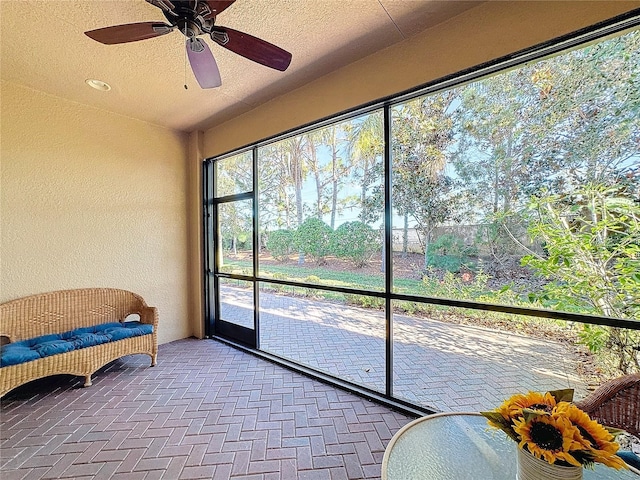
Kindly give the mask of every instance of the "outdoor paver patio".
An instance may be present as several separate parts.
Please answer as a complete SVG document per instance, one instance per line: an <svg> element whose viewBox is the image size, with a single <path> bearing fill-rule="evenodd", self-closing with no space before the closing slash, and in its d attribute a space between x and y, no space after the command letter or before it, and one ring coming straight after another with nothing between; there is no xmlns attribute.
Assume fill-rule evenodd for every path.
<svg viewBox="0 0 640 480"><path fill-rule="evenodd" d="M540 391L567 388L576 389L576 399L586 395L586 387L576 373L576 361L565 344L481 327L454 324L403 315L394 315L394 386L394 394L398 397L442 411L476 411L494 408L499 402L511 395L531 390ZM385 329L383 312L315 299L283 295L260 291L260 348L272 353L381 392L385 390ZM250 290L227 287L225 291L223 316L248 326L247 319L251 319L253 302Z"/></svg>

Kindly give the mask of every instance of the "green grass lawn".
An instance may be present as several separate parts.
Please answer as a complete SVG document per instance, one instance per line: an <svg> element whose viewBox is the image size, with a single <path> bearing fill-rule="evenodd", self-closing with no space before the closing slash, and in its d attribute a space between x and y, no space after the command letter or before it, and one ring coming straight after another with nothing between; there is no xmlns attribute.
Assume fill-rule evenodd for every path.
<svg viewBox="0 0 640 480"><path fill-rule="evenodd" d="M260 277L291 281L309 284L324 285L336 287L350 288L380 292L384 291L385 280L383 272L378 275L372 275L350 271L339 271L317 266L267 265L260 269ZM425 288L421 280L403 279L394 279L394 289L396 293L420 295L425 295ZM226 264L224 269L233 273L250 273L252 268L252 262L243 260L235 260Z"/></svg>

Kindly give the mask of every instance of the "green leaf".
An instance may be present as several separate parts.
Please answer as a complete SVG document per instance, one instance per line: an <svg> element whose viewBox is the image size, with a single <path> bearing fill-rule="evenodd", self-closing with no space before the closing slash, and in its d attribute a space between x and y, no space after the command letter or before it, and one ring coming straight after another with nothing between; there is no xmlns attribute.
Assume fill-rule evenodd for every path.
<svg viewBox="0 0 640 480"><path fill-rule="evenodd" d="M563 389L561 390L556 390L547 392L556 400L556 403L563 402L572 402L574 395L574 389Z"/></svg>
<svg viewBox="0 0 640 480"><path fill-rule="evenodd" d="M530 423L533 420L539 417L543 416L547 416L547 414L542 412L538 410L535 410L526 408L522 410L524 419L526 423Z"/></svg>
<svg viewBox="0 0 640 480"><path fill-rule="evenodd" d="M495 426L504 432L512 439L517 442L520 440L518 436L514 431L511 422L505 419L500 413L492 411L482 412L479 413L492 422L494 427Z"/></svg>

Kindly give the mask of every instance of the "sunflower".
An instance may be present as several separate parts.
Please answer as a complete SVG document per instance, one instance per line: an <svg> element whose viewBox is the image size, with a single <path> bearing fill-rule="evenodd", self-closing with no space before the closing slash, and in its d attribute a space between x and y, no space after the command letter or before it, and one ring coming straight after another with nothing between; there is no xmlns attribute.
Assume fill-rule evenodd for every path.
<svg viewBox="0 0 640 480"><path fill-rule="evenodd" d="M566 402L559 402L552 413L552 417L564 417L577 427L580 435L574 439L583 445L582 450L587 450L586 455L591 461L602 463L608 466L618 469L626 467L625 463L616 454L620 446L613 441L613 437L606 428L590 418L586 413L573 404Z"/></svg>
<svg viewBox="0 0 640 480"><path fill-rule="evenodd" d="M521 438L519 448L527 447L528 451L538 458L544 458L548 463L552 464L559 460L577 466L581 466L580 462L570 454L570 450L578 450L584 447L574 439L580 432L567 418L545 415L538 415L526 421L523 417L514 420L514 430Z"/></svg>
<svg viewBox="0 0 640 480"><path fill-rule="evenodd" d="M551 415L553 416L566 418L579 429L580 436L577 440L585 446L583 447L607 451L614 454L618 449L618 445L613 440L613 436L601 425L597 422L593 420L584 412L573 404L566 402L559 402Z"/></svg>
<svg viewBox="0 0 640 480"><path fill-rule="evenodd" d="M499 413L507 420L511 420L522 416L523 409L530 409L546 413L550 413L556 405L556 399L549 393L542 394L537 392L530 392L527 394L517 394L511 397L504 402L495 410Z"/></svg>

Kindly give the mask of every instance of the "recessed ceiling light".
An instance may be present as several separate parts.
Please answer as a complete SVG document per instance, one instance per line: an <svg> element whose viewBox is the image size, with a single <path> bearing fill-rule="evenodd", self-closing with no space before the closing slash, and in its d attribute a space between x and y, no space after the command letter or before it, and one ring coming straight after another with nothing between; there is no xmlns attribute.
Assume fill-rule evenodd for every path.
<svg viewBox="0 0 640 480"><path fill-rule="evenodd" d="M94 79L88 79L84 81L90 86L95 89L102 91L108 91L112 88L111 87L110 85L102 81Z"/></svg>

